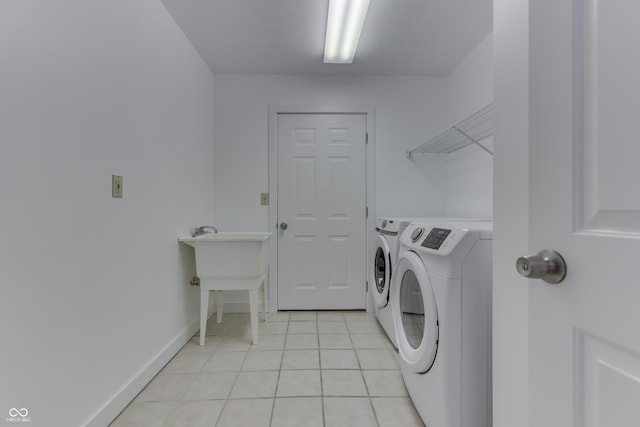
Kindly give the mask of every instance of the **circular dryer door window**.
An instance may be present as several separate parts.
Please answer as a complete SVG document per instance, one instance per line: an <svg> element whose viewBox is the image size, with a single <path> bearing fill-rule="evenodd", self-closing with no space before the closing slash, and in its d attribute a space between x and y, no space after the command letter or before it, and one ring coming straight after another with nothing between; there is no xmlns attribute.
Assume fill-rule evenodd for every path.
<svg viewBox="0 0 640 427"><path fill-rule="evenodd" d="M387 305L389 298L389 291L391 275L390 254L388 243L383 236L378 236L376 240L376 250L373 262L373 281L375 285L373 295L375 303L377 307L383 307Z"/></svg>
<svg viewBox="0 0 640 427"><path fill-rule="evenodd" d="M399 351L401 355L414 372L424 373L429 371L435 360L438 343L438 318L435 298L429 277L422 261L415 253L407 251L400 256L396 273L394 277L394 305L393 312Z"/></svg>

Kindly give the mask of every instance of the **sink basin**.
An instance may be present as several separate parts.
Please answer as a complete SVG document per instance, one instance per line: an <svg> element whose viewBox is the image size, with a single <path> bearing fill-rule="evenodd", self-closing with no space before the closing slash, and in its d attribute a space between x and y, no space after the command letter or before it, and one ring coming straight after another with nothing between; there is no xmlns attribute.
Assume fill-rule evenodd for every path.
<svg viewBox="0 0 640 427"><path fill-rule="evenodd" d="M179 241L195 248L196 262L196 271L201 280L209 278L225 278L254 277L262 275L267 269L269 261L268 243L272 232L218 232L195 237L190 236L179 238Z"/></svg>

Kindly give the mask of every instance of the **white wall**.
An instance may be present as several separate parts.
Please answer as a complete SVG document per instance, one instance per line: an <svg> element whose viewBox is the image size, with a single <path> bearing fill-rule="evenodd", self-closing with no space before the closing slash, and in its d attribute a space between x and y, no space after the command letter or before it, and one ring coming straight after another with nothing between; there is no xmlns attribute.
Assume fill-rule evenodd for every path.
<svg viewBox="0 0 640 427"><path fill-rule="evenodd" d="M493 53L493 37L491 33L480 42L476 48L467 55L446 77L447 93L447 112L446 119L452 123L457 122L465 118L470 114L482 108L493 101L493 72L494 68Z"/></svg>
<svg viewBox="0 0 640 427"><path fill-rule="evenodd" d="M0 2L0 237L0 327L2 342L0 357L0 415L5 417L10 407L28 408L33 426L106 425L197 328L198 292L185 284L193 272L193 259L188 249L180 247L175 238L193 224L213 222L213 76L158 1L149 0L112 0L98 3L78 0L37 1L7 0ZM124 199L111 199L111 174L124 175Z"/></svg>
<svg viewBox="0 0 640 427"><path fill-rule="evenodd" d="M492 156L475 146L471 146L446 156L445 180L446 216L482 218L493 218L493 160ZM453 70L446 76L447 104L446 123L445 127L453 125L489 104L493 102L493 36L489 35ZM493 149L493 138L488 138L481 142L489 148Z"/></svg>
<svg viewBox="0 0 640 427"><path fill-rule="evenodd" d="M445 116L445 110L442 101L444 93L443 79L438 77L331 77L215 75L215 165L216 223L222 230L237 229L268 229L268 208L259 205L259 193L268 191L268 106L341 107L358 106L375 107L376 206L370 206L376 215L418 216L442 215L444 211L444 165L437 159L421 157L408 160L404 153L424 142L428 136L439 130Z"/></svg>

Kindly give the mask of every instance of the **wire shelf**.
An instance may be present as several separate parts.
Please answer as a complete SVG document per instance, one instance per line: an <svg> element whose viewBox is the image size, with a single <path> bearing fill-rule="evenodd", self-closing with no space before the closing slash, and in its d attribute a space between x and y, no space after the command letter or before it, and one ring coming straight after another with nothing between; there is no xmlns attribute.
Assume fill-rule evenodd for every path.
<svg viewBox="0 0 640 427"><path fill-rule="evenodd" d="M448 154L474 144L490 154L493 155L492 151L479 142L484 139L493 135L494 123L493 104L490 104L418 147L406 153L409 159L414 153L425 153Z"/></svg>

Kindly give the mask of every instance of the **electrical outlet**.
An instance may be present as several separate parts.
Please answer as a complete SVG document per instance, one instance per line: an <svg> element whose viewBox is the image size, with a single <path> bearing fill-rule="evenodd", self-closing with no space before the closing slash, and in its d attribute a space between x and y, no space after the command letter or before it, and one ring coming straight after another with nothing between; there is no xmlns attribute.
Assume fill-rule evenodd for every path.
<svg viewBox="0 0 640 427"><path fill-rule="evenodd" d="M112 198L122 198L123 196L123 177L118 175L112 175Z"/></svg>
<svg viewBox="0 0 640 427"><path fill-rule="evenodd" d="M261 205L266 206L264 205L269 205L269 193L261 193L260 201Z"/></svg>

